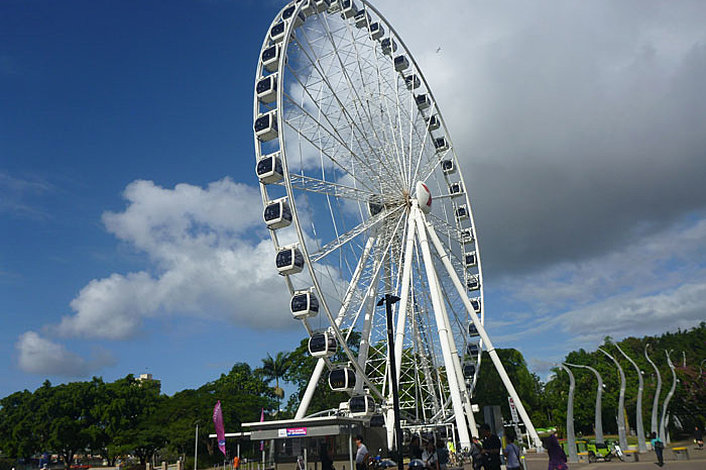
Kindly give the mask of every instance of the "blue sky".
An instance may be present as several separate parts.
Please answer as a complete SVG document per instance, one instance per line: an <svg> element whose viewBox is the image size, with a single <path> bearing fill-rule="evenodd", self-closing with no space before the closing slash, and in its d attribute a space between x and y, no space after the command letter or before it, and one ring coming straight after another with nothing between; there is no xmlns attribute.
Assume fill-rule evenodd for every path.
<svg viewBox="0 0 706 470"><path fill-rule="evenodd" d="M50 380L63 381L100 375L110 381L129 373L153 372L168 393L212 380L238 360L257 365L266 354L293 348L306 333L283 312L281 322L262 315L282 305L266 301L268 274L257 282L246 278L260 273L266 233L249 203L260 201L253 172L252 93L257 56L267 27L283 3L271 1L5 1L0 4L0 372L0 396ZM619 338L687 327L706 318L706 154L706 100L701 85L706 82L706 34L699 19L706 16L703 2L676 1L668 10L659 2L538 2L531 7L517 2L415 1L381 0L375 4L402 35L427 76L451 129L474 204L484 263L489 331L499 347L518 347L539 373L574 347L594 347L607 333ZM244 265L234 276L244 284L232 290L200 282L198 259L225 251ZM233 240L202 244L180 224L193 207L205 207L200 223ZM154 307L143 307L144 299L157 299ZM165 228L159 236L150 231L160 224ZM185 252L189 264L175 259Z"/></svg>

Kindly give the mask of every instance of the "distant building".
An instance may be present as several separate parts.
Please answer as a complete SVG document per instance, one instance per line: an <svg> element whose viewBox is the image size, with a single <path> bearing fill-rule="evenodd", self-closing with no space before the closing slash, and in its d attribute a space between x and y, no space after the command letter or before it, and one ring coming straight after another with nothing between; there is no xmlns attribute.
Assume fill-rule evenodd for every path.
<svg viewBox="0 0 706 470"><path fill-rule="evenodd" d="M157 379L154 379L152 374L150 373L144 373L139 375L139 376L136 380L141 383L144 382L148 382L155 383L159 388L161 391L161 381Z"/></svg>

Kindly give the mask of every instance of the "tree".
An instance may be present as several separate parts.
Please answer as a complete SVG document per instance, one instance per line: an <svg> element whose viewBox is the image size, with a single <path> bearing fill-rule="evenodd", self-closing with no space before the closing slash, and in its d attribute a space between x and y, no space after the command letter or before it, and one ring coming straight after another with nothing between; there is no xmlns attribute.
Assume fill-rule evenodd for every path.
<svg viewBox="0 0 706 470"><path fill-rule="evenodd" d="M268 381L275 380L276 385L274 391L275 395L281 400L284 395L284 391L279 385L279 379L285 377L286 374L291 364L291 362L288 354L284 352L278 352L274 358L268 353L266 358L262 360L263 366L260 370L260 372Z"/></svg>

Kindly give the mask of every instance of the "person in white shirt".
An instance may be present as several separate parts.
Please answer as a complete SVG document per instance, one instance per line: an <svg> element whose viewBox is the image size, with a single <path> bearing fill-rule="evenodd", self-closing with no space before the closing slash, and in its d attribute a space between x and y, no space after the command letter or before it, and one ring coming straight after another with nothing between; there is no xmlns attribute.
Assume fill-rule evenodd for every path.
<svg viewBox="0 0 706 470"><path fill-rule="evenodd" d="M438 457L434 443L432 440L428 441L424 450L422 454L422 459L424 462L426 469L433 470L439 470Z"/></svg>

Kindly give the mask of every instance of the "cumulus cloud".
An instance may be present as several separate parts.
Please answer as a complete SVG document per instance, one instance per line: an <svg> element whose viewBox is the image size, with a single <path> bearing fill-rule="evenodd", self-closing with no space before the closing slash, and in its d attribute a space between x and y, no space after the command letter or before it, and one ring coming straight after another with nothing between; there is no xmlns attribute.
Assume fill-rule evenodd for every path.
<svg viewBox="0 0 706 470"><path fill-rule="evenodd" d="M87 360L67 350L64 346L42 337L34 331L28 331L21 335L16 344L16 348L19 354L18 363L20 369L26 372L36 374L69 377L85 377L105 366L113 365L116 361L110 354L102 350L97 352L92 360Z"/></svg>
<svg viewBox="0 0 706 470"><path fill-rule="evenodd" d="M202 188L187 184L179 184L172 189L162 188L149 181L135 181L126 188L124 196L128 203L125 211L104 213L103 220L109 231L147 256L152 269L126 274L115 274L91 281L70 304L75 313L64 317L57 328L62 335L122 339L136 335L144 318L174 315L221 319L252 327L291 327L291 317L282 312L288 311L286 290L274 267L274 251L261 222L262 205L259 193L255 188L223 179Z"/></svg>

